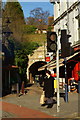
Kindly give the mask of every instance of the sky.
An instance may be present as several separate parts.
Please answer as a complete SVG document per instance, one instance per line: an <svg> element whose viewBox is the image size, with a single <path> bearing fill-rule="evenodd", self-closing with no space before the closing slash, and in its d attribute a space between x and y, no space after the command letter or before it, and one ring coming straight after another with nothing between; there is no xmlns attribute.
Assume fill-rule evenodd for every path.
<svg viewBox="0 0 80 120"><path fill-rule="evenodd" d="M24 14L24 16L25 18L30 16L30 11L34 9L39 7L42 8L43 11L46 12L44 11L49 11L51 17L53 14L53 4L50 3L50 0L18 0L18 1L22 7ZM14 2L17 0L8 0L10 2ZM7 0L2 0L2 2L6 2Z"/></svg>
<svg viewBox="0 0 80 120"><path fill-rule="evenodd" d="M53 5L49 2L20 2L20 4L22 7L24 14L24 16L25 18L30 16L30 11L34 9L39 7L42 8L43 11L46 12L44 11L49 11L51 17L53 14Z"/></svg>
<svg viewBox="0 0 80 120"><path fill-rule="evenodd" d="M17 0L20 2L49 2L49 0Z"/></svg>

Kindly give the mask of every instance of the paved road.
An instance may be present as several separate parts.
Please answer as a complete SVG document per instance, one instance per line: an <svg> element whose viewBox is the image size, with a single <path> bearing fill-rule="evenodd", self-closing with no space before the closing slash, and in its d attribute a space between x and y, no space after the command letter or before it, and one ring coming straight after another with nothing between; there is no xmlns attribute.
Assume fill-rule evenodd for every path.
<svg viewBox="0 0 80 120"><path fill-rule="evenodd" d="M2 110L7 112L8 114L9 112L8 117L9 115L9 114L13 116L14 117L15 116L17 118L54 118L52 116L48 115L45 113L41 112L37 110L35 110L25 107L13 104L12 103L2 102L2 107L3 105ZM1 110L1 109L0 108L0 110ZM6 116L5 115L5 117L6 117Z"/></svg>
<svg viewBox="0 0 80 120"><path fill-rule="evenodd" d="M28 87L27 90L28 91L26 95L23 95L19 97L14 94L12 95L13 94L3 97L2 102L3 107L2 108L3 112L2 113L4 114L2 114L4 118L12 118L10 117L15 118L55 118L53 117L58 118L79 118L78 113L78 94L76 93L69 93L69 102L67 103L66 104L63 98L64 97L60 97L60 112L57 112L56 107L57 109L57 104L54 104L52 108L47 108L47 106L42 107L39 103L39 101L42 90L41 88L37 87L35 85L31 87ZM56 100L56 96L54 99Z"/></svg>

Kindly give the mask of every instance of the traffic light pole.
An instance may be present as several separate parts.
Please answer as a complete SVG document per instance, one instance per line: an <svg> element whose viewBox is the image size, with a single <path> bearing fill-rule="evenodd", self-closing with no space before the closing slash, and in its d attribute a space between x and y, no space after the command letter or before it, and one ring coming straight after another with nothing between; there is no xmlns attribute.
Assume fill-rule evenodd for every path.
<svg viewBox="0 0 80 120"><path fill-rule="evenodd" d="M60 98L59 94L60 96L59 91L59 44L60 36L58 36L57 45L57 54L56 52L57 56L56 54L56 60L57 72L57 112L61 111L60 110Z"/></svg>
<svg viewBox="0 0 80 120"><path fill-rule="evenodd" d="M67 61L65 56L64 60L65 72L65 84L66 82L65 87L65 102L68 102L68 83L67 74L66 65Z"/></svg>

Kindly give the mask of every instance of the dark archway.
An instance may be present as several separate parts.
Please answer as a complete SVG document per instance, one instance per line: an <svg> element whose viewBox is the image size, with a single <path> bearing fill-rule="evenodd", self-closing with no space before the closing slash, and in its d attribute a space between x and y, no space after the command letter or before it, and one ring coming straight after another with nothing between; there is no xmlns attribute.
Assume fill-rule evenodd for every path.
<svg viewBox="0 0 80 120"><path fill-rule="evenodd" d="M38 61L34 63L30 66L29 71L29 79L32 83L34 81L35 75L45 74L44 73L44 71L38 71L38 69L46 64L48 64L44 61Z"/></svg>

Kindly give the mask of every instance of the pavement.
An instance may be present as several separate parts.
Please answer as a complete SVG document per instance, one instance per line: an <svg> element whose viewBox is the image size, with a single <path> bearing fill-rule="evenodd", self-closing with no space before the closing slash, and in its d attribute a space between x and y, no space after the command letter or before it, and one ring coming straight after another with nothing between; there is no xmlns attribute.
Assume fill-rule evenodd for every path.
<svg viewBox="0 0 80 120"><path fill-rule="evenodd" d="M42 88L38 86L34 85L31 86L24 89L28 90L27 91L27 93L23 95L20 96L20 97L16 94L12 94L5 96L2 98L0 98L0 118L71 118L69 119L73 118L73 119L75 118L80 119L80 116L79 111L80 113L79 106L80 94L76 93L68 93L68 102L65 102L63 97L63 93L62 95L61 93L60 102L59 112L57 112L57 103L53 104L52 108L47 108L47 106L41 106L39 102L40 101L40 97L42 92ZM55 100L58 98L54 97Z"/></svg>

